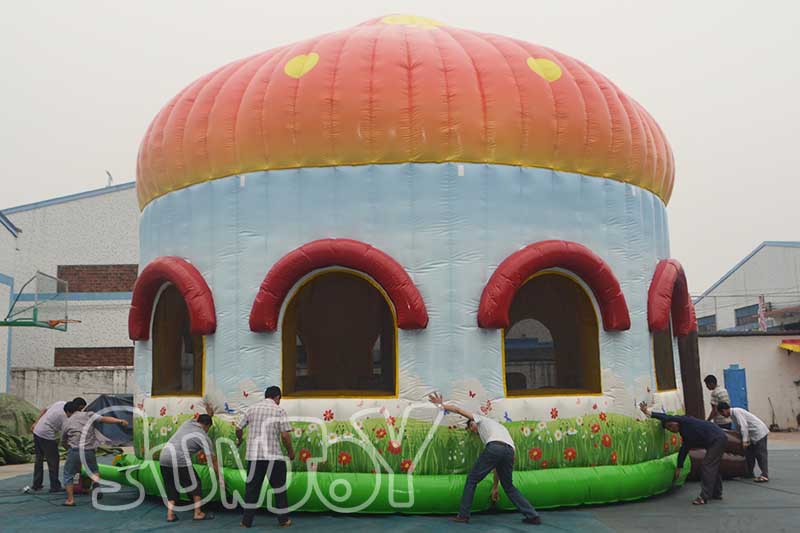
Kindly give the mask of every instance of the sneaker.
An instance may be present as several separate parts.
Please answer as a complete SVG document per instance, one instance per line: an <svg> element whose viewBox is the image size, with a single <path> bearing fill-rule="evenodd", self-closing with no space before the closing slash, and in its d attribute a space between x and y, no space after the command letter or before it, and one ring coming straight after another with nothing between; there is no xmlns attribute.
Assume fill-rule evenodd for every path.
<svg viewBox="0 0 800 533"><path fill-rule="evenodd" d="M522 520L523 523L531 525L541 525L542 522L540 517L539 516L535 516L533 517L527 517Z"/></svg>
<svg viewBox="0 0 800 533"><path fill-rule="evenodd" d="M469 523L469 519L470 518L457 515L448 519L452 522L459 523Z"/></svg>
<svg viewBox="0 0 800 533"><path fill-rule="evenodd" d="M292 521L293 520L289 519L284 522L279 522L279 527L282 528L287 528L291 526L292 525Z"/></svg>
<svg viewBox="0 0 800 533"><path fill-rule="evenodd" d="M51 488L49 489L49 493L61 493L65 492L65 489L62 487L59 487L55 488Z"/></svg>

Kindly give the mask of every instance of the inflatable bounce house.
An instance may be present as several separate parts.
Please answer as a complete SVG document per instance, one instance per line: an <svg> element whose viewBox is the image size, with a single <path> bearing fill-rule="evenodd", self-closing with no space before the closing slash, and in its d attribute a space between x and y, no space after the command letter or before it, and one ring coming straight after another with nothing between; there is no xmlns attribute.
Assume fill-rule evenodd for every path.
<svg viewBox="0 0 800 533"><path fill-rule="evenodd" d="M694 314L682 268L670 255L666 210L674 180L673 156L662 130L642 106L589 66L551 49L506 37L459 29L423 17L392 15L235 61L195 81L169 101L149 126L139 151L137 189L140 206L141 271L134 290L129 327L135 346L135 402L145 414L135 424L135 456L126 456L105 476L122 479L120 466L140 467L134 475L154 495L159 482L152 452L207 401L219 406L211 435L220 446L228 493L243 490L243 448L235 448L232 422L273 383L282 387L297 450L288 485L290 501L304 510L433 513L456 512L466 473L483 446L452 414L438 422L436 409L424 400L430 391L505 423L516 441L516 483L538 507L634 500L669 489L680 440L637 412L637 402L645 400L670 413L701 409ZM488 507L489 480L479 487L476 510Z"/></svg>

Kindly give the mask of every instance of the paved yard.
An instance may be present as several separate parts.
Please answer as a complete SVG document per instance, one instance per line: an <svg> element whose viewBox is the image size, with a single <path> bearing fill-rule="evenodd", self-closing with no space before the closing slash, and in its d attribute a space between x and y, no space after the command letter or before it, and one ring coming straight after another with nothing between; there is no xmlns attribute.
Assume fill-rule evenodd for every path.
<svg viewBox="0 0 800 533"><path fill-rule="evenodd" d="M691 506L690 502L700 489L695 482L666 495L634 503L542 512L544 525L532 529L539 532L556 531L627 532L631 531L664 532L760 532L797 531L800 520L800 434L771 436L770 467L772 474L770 483L764 486L741 480L725 482L725 500L702 507ZM220 531L237 527L241 515L236 511L217 510L214 522L192 523L190 514L184 512L178 524L166 524L161 503L148 498L138 508L126 511L104 512L93 509L87 497L79 497L77 508L67 509L60 506L63 497L23 494L19 490L30 482L29 467L0 468L0 532L75 531L149 531L159 529L202 531ZM519 522L519 515L512 513L475 515L470 525L450 524L445 517L413 516L347 516L322 514L301 514L294 517L296 531L324 531L328 533L386 531L408 532L434 530L438 533L457 531L492 532L532 530ZM121 493L105 497L104 504L120 504L135 500L137 492L127 487ZM266 514L256 517L257 528L276 529L274 519ZM14 476L2 479L8 472Z"/></svg>

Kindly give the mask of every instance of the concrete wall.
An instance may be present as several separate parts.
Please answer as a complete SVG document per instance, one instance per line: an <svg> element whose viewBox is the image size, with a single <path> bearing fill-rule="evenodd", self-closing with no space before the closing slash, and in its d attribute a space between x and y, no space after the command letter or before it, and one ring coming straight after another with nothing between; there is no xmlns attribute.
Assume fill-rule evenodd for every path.
<svg viewBox="0 0 800 533"><path fill-rule="evenodd" d="M11 372L11 394L21 397L38 407L42 408L58 400L68 400L80 395L90 402L101 394L131 394L133 390L133 367L97 367L93 368L73 367L61 367L57 369L47 368L13 368Z"/></svg>
<svg viewBox="0 0 800 533"><path fill-rule="evenodd" d="M721 383L723 379L723 370L733 364L737 364L746 371L749 410L764 421L768 425L772 423L772 410L769 402L771 398L775 413L775 422L782 428L797 428L796 416L800 413L800 387L794 384L794 380L800 380L800 353L791 352L787 356L787 351L777 348L782 338L792 338L789 334L777 335L735 336L724 337L718 336L699 338L699 346L702 375L714 374ZM709 391L704 388L706 411L710 409Z"/></svg>
<svg viewBox="0 0 800 533"><path fill-rule="evenodd" d="M721 330L735 327L735 309L758 303L758 295L763 294L766 302L778 307L800 303L800 247L787 243L780 245L766 243L708 294L696 303L696 313L699 318L716 314L717 329Z"/></svg>
<svg viewBox="0 0 800 533"><path fill-rule="evenodd" d="M5 214L21 231L11 262L6 258L9 272L0 271L14 277L16 291L38 270L56 276L58 265L127 264L138 264L138 222L139 212L134 187L122 186L107 190L93 191L72 197L57 199L4 210ZM130 301L130 293L78 293L73 290L68 305L70 319L82 320L80 324L70 325L67 333L36 328L14 328L11 367L53 367L54 347L109 347L132 346L127 334L127 317Z"/></svg>

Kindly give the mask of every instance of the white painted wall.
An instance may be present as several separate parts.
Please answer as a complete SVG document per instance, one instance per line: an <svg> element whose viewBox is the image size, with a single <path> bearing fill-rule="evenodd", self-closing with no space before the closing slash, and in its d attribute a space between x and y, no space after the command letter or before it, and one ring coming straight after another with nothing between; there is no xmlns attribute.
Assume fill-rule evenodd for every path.
<svg viewBox="0 0 800 533"><path fill-rule="evenodd" d="M718 330L735 327L735 309L758 303L758 294L765 294L765 302L771 302L777 306L800 302L800 247L796 246L767 244L759 250L717 287L710 291L707 296L696 302L696 315L700 317L716 314Z"/></svg>
<svg viewBox="0 0 800 533"><path fill-rule="evenodd" d="M772 410L769 402L770 398L775 411L775 422L782 428L797 428L797 416L800 412L800 387L794 384L794 380L800 380L800 353L787 354L786 350L777 348L783 338L799 338L784 334L778 335L735 336L724 337L718 336L699 338L699 350L702 376L713 374L723 383L723 370L733 364L737 364L746 370L749 410L764 421L768 425L772 423ZM707 413L710 408L710 399L709 392L704 386L704 395Z"/></svg>
<svg viewBox="0 0 800 533"><path fill-rule="evenodd" d="M134 187L107 193L18 211L5 212L6 216L22 231L10 260L5 259L7 271L2 271L3 262L0 258L0 271L14 277L16 291L38 270L55 276L58 265L91 264L138 264L139 247L138 228L139 211ZM54 347L114 347L131 345L127 332L127 317L130 301L117 299L100 301L69 301L69 319L82 320L80 324L70 325L67 333L36 328L15 328L13 333L12 354L12 367L53 367Z"/></svg>
<svg viewBox="0 0 800 533"><path fill-rule="evenodd" d="M24 399L38 407L42 408L58 400L65 400L80 396L90 402L101 394L117 394L130 393L133 389L133 367L98 367L94 368L74 367L61 367L56 369L52 368L13 368L11 375L11 393Z"/></svg>

